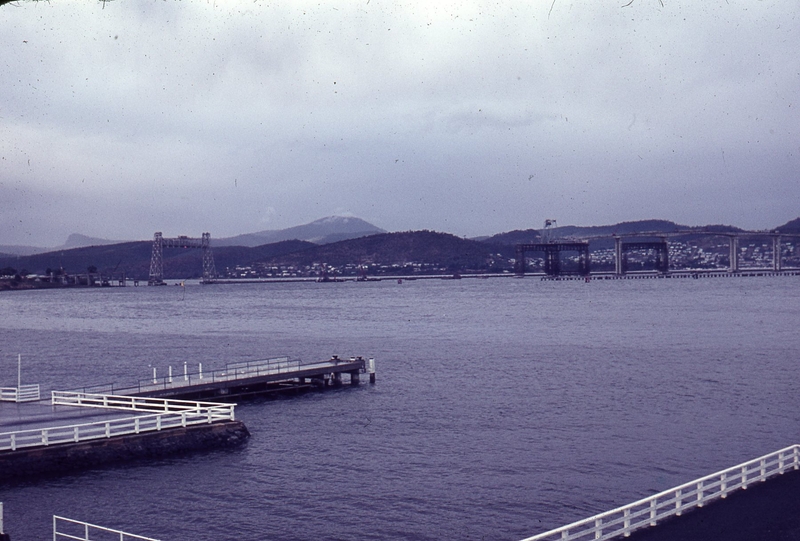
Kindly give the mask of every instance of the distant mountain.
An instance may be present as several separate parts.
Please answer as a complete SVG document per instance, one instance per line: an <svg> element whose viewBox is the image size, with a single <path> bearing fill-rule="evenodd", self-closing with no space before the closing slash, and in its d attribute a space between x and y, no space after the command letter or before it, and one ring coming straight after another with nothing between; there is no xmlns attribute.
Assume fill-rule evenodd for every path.
<svg viewBox="0 0 800 541"><path fill-rule="evenodd" d="M788 222L787 223L776 228L776 230L782 233L800 233L800 217L795 219Z"/></svg>
<svg viewBox="0 0 800 541"><path fill-rule="evenodd" d="M497 234L490 237L484 237L472 240L477 240L481 242L507 245L511 245L541 242L541 232L533 229L528 229L526 230L516 230L504 233Z"/></svg>
<svg viewBox="0 0 800 541"><path fill-rule="evenodd" d="M226 238L212 239L212 246L244 246L253 247L288 240L301 240L319 244L327 244L349 239L387 232L361 219L353 217L331 216L307 224L280 230L269 230Z"/></svg>
<svg viewBox="0 0 800 541"><path fill-rule="evenodd" d="M107 245L124 243L126 241L104 239L86 236L78 233L74 233L69 235L64 245L53 248L53 250L64 249L78 248L82 247Z"/></svg>
<svg viewBox="0 0 800 541"><path fill-rule="evenodd" d="M124 241L112 240L90 237L80 234L74 233L69 235L66 241L63 245L52 247L40 247L16 245L0 245L0 257L6 256L26 256L51 252L59 250L93 246L97 246L115 244L119 244Z"/></svg>
<svg viewBox="0 0 800 541"><path fill-rule="evenodd" d="M212 238L213 254L217 270L221 275L227 269L259 263L277 265L310 265L321 262L333 266L368 264L390 265L412 263L423 263L455 269L497 269L498 261L515 257L515 244L542 242L542 231L533 229L503 233L479 241L460 238L450 234L425 231L386 233L357 218L332 217L286 230L253 234L259 243L255 246L222 245ZM29 273L44 274L47 269L62 269L71 274L85 273L89 267L96 267L102 274L120 276L123 272L128 278L147 280L149 273L152 241L144 241L104 244L104 239L95 239L80 235L71 235L66 244L93 243L87 247L52 249L48 252L22 255L11 253L10 247L0 247L0 270L9 267ZM592 250L613 247L612 235L651 231L657 239L658 233L688 231L680 237L684 242L696 239L705 243L709 238L700 232L734 232L742 229L725 225L689 227L662 220L646 220L613 225L588 227L566 226L547 230L552 239L573 237L580 238L606 237L590 241ZM199 278L202 273L202 250L163 250L164 273L166 278ZM279 233L288 237L303 236L320 241L336 239L336 235L356 237L323 244L307 240L287 239L274 242L262 242L271 235ZM781 233L800 233L800 217L777 228Z"/></svg>
<svg viewBox="0 0 800 541"><path fill-rule="evenodd" d="M153 241L137 241L118 244L75 248L25 256L0 256L0 268L11 267L21 272L39 274L45 274L47 269L57 270L62 268L69 274L85 273L89 266L94 266L104 275L120 275L124 273L129 279L148 280ZM301 251L317 245L308 242L291 240L253 248L243 247L222 247L213 249L215 264L219 270L268 258L285 253ZM202 250L170 249L163 249L163 269L166 278L198 278L202 276Z"/></svg>
<svg viewBox="0 0 800 541"><path fill-rule="evenodd" d="M551 238L577 237L608 236L616 234L622 235L627 234L645 232L659 232L666 233L681 230L692 229L690 227L677 224L673 222L664 220L640 220L642 221L624 222L612 225L580 227L582 226L567 226L551 228L548 232Z"/></svg>
<svg viewBox="0 0 800 541"><path fill-rule="evenodd" d="M407 232L378 234L325 245L318 245L299 252L290 253L270 258L260 262L285 265L311 265L315 263L324 263L336 266L350 264L379 264L388 265L414 262L436 264L447 266L474 268L482 268L495 253L504 252L504 255L513 257L514 249L511 247L464 239L451 234L428 231Z"/></svg>
<svg viewBox="0 0 800 541"><path fill-rule="evenodd" d="M40 253L48 249L34 247L30 246L14 245L0 245L0 257L9 257L19 255L31 255L36 253Z"/></svg>

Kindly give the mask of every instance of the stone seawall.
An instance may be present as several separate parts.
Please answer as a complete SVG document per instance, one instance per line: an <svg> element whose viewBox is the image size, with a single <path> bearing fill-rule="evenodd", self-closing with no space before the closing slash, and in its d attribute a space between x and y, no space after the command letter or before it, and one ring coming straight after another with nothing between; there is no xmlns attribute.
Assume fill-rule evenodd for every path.
<svg viewBox="0 0 800 541"><path fill-rule="evenodd" d="M250 435L245 425L239 421L225 421L211 424L169 429L135 435L128 435L77 443L71 443L0 452L0 480L60 473L93 468L99 466L142 459L148 459L217 448L228 448L244 444Z"/></svg>

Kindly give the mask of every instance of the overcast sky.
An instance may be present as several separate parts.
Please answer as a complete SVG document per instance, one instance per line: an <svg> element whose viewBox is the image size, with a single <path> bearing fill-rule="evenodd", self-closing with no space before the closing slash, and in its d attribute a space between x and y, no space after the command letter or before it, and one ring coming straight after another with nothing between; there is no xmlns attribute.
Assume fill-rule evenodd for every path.
<svg viewBox="0 0 800 541"><path fill-rule="evenodd" d="M800 11L796 0L636 0L532 1L335 1L117 0L109 3L54 0L3 5L0 17L0 244L56 246L72 232L113 239L149 239L158 230L166 236L212 234L212 238L293 226L334 214L359 216L389 231L427 229L474 236L542 226L547 217L563 225L599 225L654 217L691 225L722 223L753 229L772 228L800 215Z"/></svg>

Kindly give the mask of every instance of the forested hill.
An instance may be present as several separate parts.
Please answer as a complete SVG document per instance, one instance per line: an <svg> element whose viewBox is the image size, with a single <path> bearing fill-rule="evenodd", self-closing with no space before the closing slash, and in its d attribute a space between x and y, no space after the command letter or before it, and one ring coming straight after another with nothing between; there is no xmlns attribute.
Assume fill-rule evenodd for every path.
<svg viewBox="0 0 800 541"><path fill-rule="evenodd" d="M322 245L300 240L287 240L253 247L239 246L212 246L217 271L222 275L226 269L257 264L277 266L310 266L316 263L332 266L377 264L384 265L419 263L456 270L473 269L488 270L494 266L493 260L514 258L516 243L542 242L542 230L530 230L508 232L479 240L469 240L449 234L424 230L404 232L375 234ZM127 278L145 280L149 277L152 241L139 241L61 250L28 256L12 256L0 254L0 276L13 271L20 274L45 274L48 269L55 271L62 269L69 274L85 273L91 266L105 276L126 274ZM742 231L731 226L688 227L665 221L650 220L623 223L612 226L582 227L568 226L548 230L550 238L623 234L639 231ZM202 251L195 249L163 249L163 268L165 277L175 279L199 278L202 274ZM800 217L775 229L786 233L800 232ZM602 242L594 242L593 249L603 248Z"/></svg>

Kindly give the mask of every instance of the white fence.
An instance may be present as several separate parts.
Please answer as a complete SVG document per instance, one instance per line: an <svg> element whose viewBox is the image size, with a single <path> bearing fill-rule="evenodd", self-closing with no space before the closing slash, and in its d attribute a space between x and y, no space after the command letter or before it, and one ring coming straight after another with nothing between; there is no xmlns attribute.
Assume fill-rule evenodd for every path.
<svg viewBox="0 0 800 541"><path fill-rule="evenodd" d="M118 409L128 411L142 411L172 413L178 413L186 411L211 410L216 412L224 410L230 412L231 420L233 420L233 405L210 402L166 399L120 395L99 394L70 391L52 391L51 396L52 405L91 407L109 409Z"/></svg>
<svg viewBox="0 0 800 541"><path fill-rule="evenodd" d="M148 541L159 541L152 538L136 535L84 522L53 515L53 541L69 540L88 541L125 541L129 540Z"/></svg>
<svg viewBox="0 0 800 541"><path fill-rule="evenodd" d="M22 385L19 387L6 387L0 388L0 401L21 402L40 401L40 387L37 383L31 385Z"/></svg>
<svg viewBox="0 0 800 541"><path fill-rule="evenodd" d="M153 413L87 423L10 432L0 433L0 451L86 441L208 423L235 420L234 411L235 404L223 404L204 402L196 402L109 395L92 395L84 393L53 391L52 405L65 405L116 409L134 412L148 411Z"/></svg>
<svg viewBox="0 0 800 541"><path fill-rule="evenodd" d="M674 516L680 516L683 512L726 496L737 489L746 489L749 485L800 467L800 445L797 444L753 460L695 480L624 506L524 539L523 541L561 540L566 541L606 540L622 536L627 537L634 531L649 526L655 526L658 521Z"/></svg>

